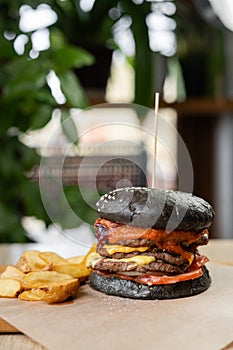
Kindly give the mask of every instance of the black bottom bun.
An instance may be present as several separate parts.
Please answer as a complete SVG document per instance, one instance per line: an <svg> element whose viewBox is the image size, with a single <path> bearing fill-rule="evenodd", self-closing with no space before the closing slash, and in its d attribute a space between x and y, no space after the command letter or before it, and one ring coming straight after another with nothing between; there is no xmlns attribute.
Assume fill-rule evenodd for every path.
<svg viewBox="0 0 233 350"><path fill-rule="evenodd" d="M208 271L206 267L203 267L203 275L198 278L191 280L175 283L163 285L154 285L150 286L142 284L132 280L125 280L115 276L106 277L95 272L91 272L89 283L92 288L99 291L109 295L113 295L126 298L152 300L157 299L161 300L164 299L171 299L178 298L187 297L198 294L204 291L209 287L211 283L211 279Z"/></svg>

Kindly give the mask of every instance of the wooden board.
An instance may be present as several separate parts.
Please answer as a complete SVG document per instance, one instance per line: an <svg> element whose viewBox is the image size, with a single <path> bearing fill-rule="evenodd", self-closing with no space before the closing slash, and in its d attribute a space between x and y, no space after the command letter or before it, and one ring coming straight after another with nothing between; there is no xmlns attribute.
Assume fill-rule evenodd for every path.
<svg viewBox="0 0 233 350"><path fill-rule="evenodd" d="M0 319L0 333L19 333L19 330L17 329L13 326L1 318ZM0 273L1 273L5 270L6 266L4 265L0 265Z"/></svg>
<svg viewBox="0 0 233 350"><path fill-rule="evenodd" d="M1 318L0 319L0 333L20 333L18 329L17 329L13 326Z"/></svg>

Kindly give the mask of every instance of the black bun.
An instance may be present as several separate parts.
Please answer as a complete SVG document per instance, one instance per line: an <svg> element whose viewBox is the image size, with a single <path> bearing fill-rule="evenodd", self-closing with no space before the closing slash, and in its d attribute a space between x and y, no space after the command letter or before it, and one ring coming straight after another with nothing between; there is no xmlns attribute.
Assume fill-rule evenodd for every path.
<svg viewBox="0 0 233 350"><path fill-rule="evenodd" d="M200 230L209 227L213 220L215 214L211 205L204 200L191 194L178 191L155 189L136 187L130 187L115 190L106 194L100 198L96 205L98 214L105 219L124 224L130 224L134 226L149 227L160 229L166 229L171 231L175 229L192 230Z"/></svg>
<svg viewBox="0 0 233 350"><path fill-rule="evenodd" d="M180 282L162 285L154 285L150 286L138 283L138 282L131 280L120 279L119 277L113 276L108 277L100 275L95 272L91 272L89 282L90 286L94 289L109 295L112 295L134 299L145 299L149 300L160 299L170 299L186 297L192 296L200 293L204 291L209 287L211 283L211 279L208 271L206 267L203 267L203 275L198 278L192 280L182 281Z"/></svg>

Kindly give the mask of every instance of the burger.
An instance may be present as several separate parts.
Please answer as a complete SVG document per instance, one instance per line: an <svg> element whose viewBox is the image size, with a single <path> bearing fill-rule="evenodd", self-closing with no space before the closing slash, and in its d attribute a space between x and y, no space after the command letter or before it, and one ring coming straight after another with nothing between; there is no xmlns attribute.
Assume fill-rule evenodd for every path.
<svg viewBox="0 0 233 350"><path fill-rule="evenodd" d="M211 285L211 278L205 265L209 259L198 252L198 247L208 243L209 233L208 229L213 221L214 213L212 206L203 199L188 193L177 191L137 187L129 187L112 191L102 196L96 206L99 217L95 223L97 243L96 251L88 255L87 264L91 271L89 282L91 287L106 294L136 299L168 299L192 296L206 290Z"/></svg>

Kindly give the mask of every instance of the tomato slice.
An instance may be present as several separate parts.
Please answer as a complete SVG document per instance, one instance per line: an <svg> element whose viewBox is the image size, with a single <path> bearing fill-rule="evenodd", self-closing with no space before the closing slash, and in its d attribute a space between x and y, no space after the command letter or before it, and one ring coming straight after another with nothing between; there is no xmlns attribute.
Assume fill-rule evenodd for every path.
<svg viewBox="0 0 233 350"><path fill-rule="evenodd" d="M208 257L207 257L204 255L202 255L198 253L196 253L195 256L195 258L190 266L188 270L188 272L190 272L199 268L203 266L209 261Z"/></svg>
<svg viewBox="0 0 233 350"><path fill-rule="evenodd" d="M203 271L202 267L198 268L198 269L182 274L171 276L164 275L160 276L155 274L145 274L138 276L132 276L121 274L112 274L105 271L101 271L93 270L97 273L104 276L108 277L112 277L116 276L121 279L128 280L132 280L137 282L141 284L150 285L148 286L155 285L171 284L198 278L203 275Z"/></svg>
<svg viewBox="0 0 233 350"><path fill-rule="evenodd" d="M151 274L147 274L140 276L135 277L134 280L139 283L149 285L169 284L177 283L178 282L190 280L195 279L201 276L202 276L203 272L202 268L201 268L196 269L196 270L182 274L177 275L173 276L169 276L163 275L165 276L158 276Z"/></svg>

